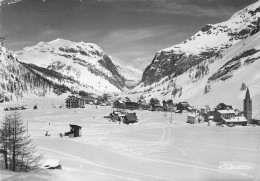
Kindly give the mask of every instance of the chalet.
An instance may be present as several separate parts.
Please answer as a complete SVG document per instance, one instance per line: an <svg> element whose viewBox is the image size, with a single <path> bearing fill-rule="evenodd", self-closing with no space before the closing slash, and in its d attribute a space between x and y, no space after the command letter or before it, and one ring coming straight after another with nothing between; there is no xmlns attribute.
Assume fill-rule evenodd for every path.
<svg viewBox="0 0 260 181"><path fill-rule="evenodd" d="M227 105L223 103L219 103L216 107L217 110L232 110L233 109L231 105Z"/></svg>
<svg viewBox="0 0 260 181"><path fill-rule="evenodd" d="M223 118L223 123L227 125L228 126L232 126L239 125L246 126L247 124L247 119L243 116L239 117L235 117L229 118L227 119Z"/></svg>
<svg viewBox="0 0 260 181"><path fill-rule="evenodd" d="M81 96L81 99L83 99L86 105L87 104L91 104L89 103L94 104L96 104L94 105L98 104L99 101L98 98L96 98L88 96Z"/></svg>
<svg viewBox="0 0 260 181"><path fill-rule="evenodd" d="M214 114L214 121L217 122L223 122L223 119L228 119L234 117L235 117L235 111L233 110L215 110L213 114Z"/></svg>
<svg viewBox="0 0 260 181"><path fill-rule="evenodd" d="M133 123L137 122L137 118L136 113L131 113L119 111L112 111L114 112L109 115L111 116L109 116L112 121L119 121L120 124L122 122L126 124Z"/></svg>
<svg viewBox="0 0 260 181"><path fill-rule="evenodd" d="M150 104L150 109L148 110L153 111L164 111L164 108L160 105L162 104L156 103L158 104Z"/></svg>
<svg viewBox="0 0 260 181"><path fill-rule="evenodd" d="M111 120L115 122L115 121L119 121L120 122L124 119L125 115L125 114L119 111L113 111L112 114L111 112L109 116Z"/></svg>
<svg viewBox="0 0 260 181"><path fill-rule="evenodd" d="M193 113L189 113L187 116L187 123L194 124L203 123L205 119L204 118L201 114L194 112Z"/></svg>
<svg viewBox="0 0 260 181"><path fill-rule="evenodd" d="M188 102L181 102L176 105L177 109L177 110L181 111L181 112L185 110L190 111L190 104L189 106Z"/></svg>
<svg viewBox="0 0 260 181"><path fill-rule="evenodd" d="M150 106L151 107L149 104L145 104L141 103L143 104L139 104L139 109L142 110L150 110Z"/></svg>
<svg viewBox="0 0 260 181"><path fill-rule="evenodd" d="M114 101L112 106L113 108L124 109L125 107L125 103L124 105L123 101L119 100L115 100L117 101Z"/></svg>
<svg viewBox="0 0 260 181"><path fill-rule="evenodd" d="M163 107L165 111L169 112L173 112L177 109L176 108L172 100L166 100L168 101L163 101Z"/></svg>
<svg viewBox="0 0 260 181"><path fill-rule="evenodd" d="M208 114L206 113L210 112L210 108L208 107L199 107L197 110L202 114Z"/></svg>
<svg viewBox="0 0 260 181"><path fill-rule="evenodd" d="M135 110L138 109L138 103L134 102L126 102L124 103L125 109Z"/></svg>
<svg viewBox="0 0 260 181"><path fill-rule="evenodd" d="M137 122L137 118L136 113L127 113L123 122L123 123L128 124L132 123L132 124L136 122Z"/></svg>
<svg viewBox="0 0 260 181"><path fill-rule="evenodd" d="M82 133L81 132L82 127L77 125L74 125L70 124L70 131L65 133L65 136L74 137L80 137Z"/></svg>
<svg viewBox="0 0 260 181"><path fill-rule="evenodd" d="M81 98L74 96L69 96L69 97L65 99L65 104L67 108L76 108L81 107L81 108L85 107L85 101Z"/></svg>

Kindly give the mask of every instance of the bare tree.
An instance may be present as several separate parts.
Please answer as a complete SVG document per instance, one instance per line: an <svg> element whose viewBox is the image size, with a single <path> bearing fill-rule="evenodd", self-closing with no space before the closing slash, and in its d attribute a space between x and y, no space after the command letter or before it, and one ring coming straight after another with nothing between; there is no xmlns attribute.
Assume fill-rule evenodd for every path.
<svg viewBox="0 0 260 181"><path fill-rule="evenodd" d="M43 157L42 155L38 155L36 152L36 147L32 144L32 140L29 135L27 135L25 127L21 118L21 114L17 111L15 111L5 116L4 120L0 129L0 136L1 134L0 143L1 148L3 151L5 167L5 168L14 171L27 172L34 169L38 168Z"/></svg>

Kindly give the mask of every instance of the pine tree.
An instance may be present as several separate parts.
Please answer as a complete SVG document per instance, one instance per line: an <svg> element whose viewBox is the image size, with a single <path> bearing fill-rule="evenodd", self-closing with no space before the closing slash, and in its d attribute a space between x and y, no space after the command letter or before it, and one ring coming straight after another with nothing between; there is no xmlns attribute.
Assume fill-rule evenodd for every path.
<svg viewBox="0 0 260 181"><path fill-rule="evenodd" d="M32 140L28 134L26 134L26 130L23 124L23 122L21 118L21 114L19 112L15 111L8 115L6 115L3 121L0 131L0 146L3 151L4 149L4 158L5 168L14 171L27 172L36 168L40 165L40 161L43 159L42 155L36 155L36 147L31 144Z"/></svg>

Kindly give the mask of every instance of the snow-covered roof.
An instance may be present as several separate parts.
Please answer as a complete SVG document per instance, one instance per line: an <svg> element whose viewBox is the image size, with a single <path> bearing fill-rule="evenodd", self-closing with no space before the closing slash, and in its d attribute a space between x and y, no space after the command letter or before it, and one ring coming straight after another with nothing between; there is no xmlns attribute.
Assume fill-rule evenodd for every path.
<svg viewBox="0 0 260 181"><path fill-rule="evenodd" d="M228 119L224 119L225 122L247 122L247 119L245 117L241 116L242 117L233 117Z"/></svg>
<svg viewBox="0 0 260 181"><path fill-rule="evenodd" d="M221 114L235 114L235 111L233 110L219 110L217 111Z"/></svg>
<svg viewBox="0 0 260 181"><path fill-rule="evenodd" d="M51 168L56 167L60 165L60 160L58 159L46 159L45 163L43 165L44 168Z"/></svg>
<svg viewBox="0 0 260 181"><path fill-rule="evenodd" d="M208 119L214 119L214 116L209 116Z"/></svg>

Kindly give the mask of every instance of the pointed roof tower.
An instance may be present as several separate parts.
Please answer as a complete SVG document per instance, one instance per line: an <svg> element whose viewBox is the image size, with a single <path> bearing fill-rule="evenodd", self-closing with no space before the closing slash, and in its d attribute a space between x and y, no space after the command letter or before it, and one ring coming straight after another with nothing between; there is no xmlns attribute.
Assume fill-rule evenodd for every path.
<svg viewBox="0 0 260 181"><path fill-rule="evenodd" d="M250 97L249 89L247 88L245 99L250 99L248 100L252 99Z"/></svg>

